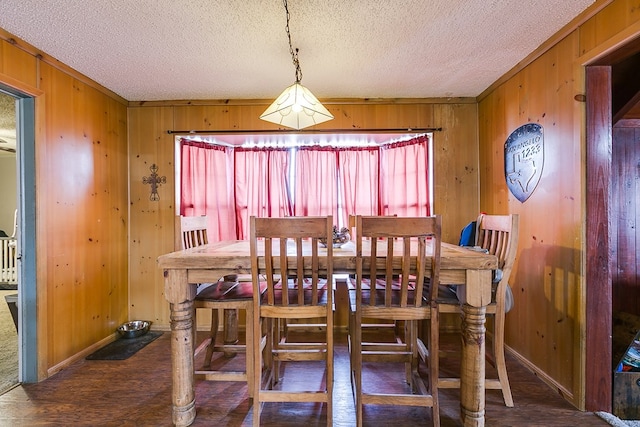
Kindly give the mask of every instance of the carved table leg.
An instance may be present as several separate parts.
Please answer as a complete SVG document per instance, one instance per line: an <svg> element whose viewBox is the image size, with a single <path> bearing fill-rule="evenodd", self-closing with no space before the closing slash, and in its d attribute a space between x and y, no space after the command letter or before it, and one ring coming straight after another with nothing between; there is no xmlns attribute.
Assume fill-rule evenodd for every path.
<svg viewBox="0 0 640 427"><path fill-rule="evenodd" d="M486 307L474 307L464 303L463 307L462 334L462 342L463 350L461 366L461 415L464 426L484 426L485 404L485 313Z"/></svg>
<svg viewBox="0 0 640 427"><path fill-rule="evenodd" d="M194 368L193 363L193 300L195 296L196 285L187 284L187 270L165 270L165 297L170 303L171 342L172 362L172 400L173 406L172 419L175 426L188 426L192 424L196 416L193 377Z"/></svg>
<svg viewBox="0 0 640 427"><path fill-rule="evenodd" d="M485 423L485 335L486 306L491 302L491 270L466 270L465 303L462 308L462 351L461 374L461 416L464 426L483 427Z"/></svg>

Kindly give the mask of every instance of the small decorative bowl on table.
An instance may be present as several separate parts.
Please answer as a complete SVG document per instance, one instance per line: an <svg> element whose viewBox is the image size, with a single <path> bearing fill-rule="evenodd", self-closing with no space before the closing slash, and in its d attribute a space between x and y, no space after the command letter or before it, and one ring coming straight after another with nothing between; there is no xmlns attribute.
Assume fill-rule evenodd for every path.
<svg viewBox="0 0 640 427"><path fill-rule="evenodd" d="M338 229L338 227L334 225L333 228L333 248L340 248L345 244L350 241L350 236L349 229L345 227ZM326 239L319 239L320 243L322 247L327 247Z"/></svg>
<svg viewBox="0 0 640 427"><path fill-rule="evenodd" d="M150 322L137 320L124 323L117 328L118 333L124 338L128 338L127 339L140 337L148 332L150 328Z"/></svg>

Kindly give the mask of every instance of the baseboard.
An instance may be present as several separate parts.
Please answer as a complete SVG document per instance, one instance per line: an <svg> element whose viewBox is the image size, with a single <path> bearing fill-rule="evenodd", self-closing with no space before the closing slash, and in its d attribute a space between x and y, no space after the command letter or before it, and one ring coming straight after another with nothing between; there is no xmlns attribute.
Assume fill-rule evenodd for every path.
<svg viewBox="0 0 640 427"><path fill-rule="evenodd" d="M85 358L85 357L117 339L117 335L118 334L114 333L86 348L80 352L47 369L47 376L50 377L54 375L58 372L64 369L77 361Z"/></svg>
<svg viewBox="0 0 640 427"><path fill-rule="evenodd" d="M536 366L523 356L510 347L505 344L505 352L517 359L519 363L526 367L531 372L537 377L539 378L552 389L557 391L563 398L573 405L576 406L574 402L574 394L569 390L555 381L555 380ZM585 410L580 408L576 408L580 410Z"/></svg>

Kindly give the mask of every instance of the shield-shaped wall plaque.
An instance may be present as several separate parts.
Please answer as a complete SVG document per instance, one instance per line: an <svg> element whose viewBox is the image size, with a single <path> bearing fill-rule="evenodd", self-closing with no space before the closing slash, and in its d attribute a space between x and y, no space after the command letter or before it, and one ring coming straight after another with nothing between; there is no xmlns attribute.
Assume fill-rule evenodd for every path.
<svg viewBox="0 0 640 427"><path fill-rule="evenodd" d="M521 202L526 201L531 195L539 183L542 172L544 161L543 127L534 123L528 123L513 131L506 141L504 146L505 172L506 183L512 194Z"/></svg>

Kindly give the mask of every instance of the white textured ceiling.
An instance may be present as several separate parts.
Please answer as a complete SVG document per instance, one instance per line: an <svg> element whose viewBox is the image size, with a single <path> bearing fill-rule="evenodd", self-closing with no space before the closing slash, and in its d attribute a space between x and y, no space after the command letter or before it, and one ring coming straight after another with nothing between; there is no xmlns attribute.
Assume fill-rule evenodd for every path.
<svg viewBox="0 0 640 427"><path fill-rule="evenodd" d="M285 32L286 19L282 1L275 0L1 0L0 5L0 27L33 45L112 90L129 101L189 99L272 99L296 79ZM459 97L476 96L592 3L591 0L289 0L290 26L293 45L298 48L304 83L319 98L374 98Z"/></svg>
<svg viewBox="0 0 640 427"><path fill-rule="evenodd" d="M286 16L282 0L0 0L0 27L68 65L130 101L221 99L272 99L296 79L285 30ZM288 0L293 48L298 48L304 83L318 98L387 98L473 97L478 95L591 4L591 0ZM6 113L0 112L0 137L15 145L15 129L6 129Z"/></svg>

